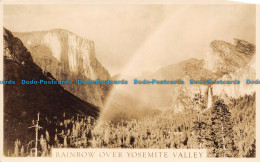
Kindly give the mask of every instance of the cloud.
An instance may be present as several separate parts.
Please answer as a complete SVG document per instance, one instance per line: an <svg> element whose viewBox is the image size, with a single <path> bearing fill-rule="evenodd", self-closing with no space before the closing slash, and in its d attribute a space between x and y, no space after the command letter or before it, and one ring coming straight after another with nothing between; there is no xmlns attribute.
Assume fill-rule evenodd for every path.
<svg viewBox="0 0 260 162"><path fill-rule="evenodd" d="M4 26L12 31L19 32L27 32L41 30L46 30L56 28L61 28L66 29L88 39L95 41L96 53L97 57L104 66L113 74L121 72L132 57L142 48L142 55L135 62L136 69L131 73L138 73L138 70L143 71L152 71L166 65L175 63L192 57L197 58L203 58L206 50L209 44L212 40L219 39L231 42L233 38L237 38L244 39L255 44L255 5L236 4L214 5L124 5L120 5L4 5ZM172 22L152 40L145 48L143 46L165 21ZM190 8L181 14L177 14L181 10L186 7Z"/></svg>

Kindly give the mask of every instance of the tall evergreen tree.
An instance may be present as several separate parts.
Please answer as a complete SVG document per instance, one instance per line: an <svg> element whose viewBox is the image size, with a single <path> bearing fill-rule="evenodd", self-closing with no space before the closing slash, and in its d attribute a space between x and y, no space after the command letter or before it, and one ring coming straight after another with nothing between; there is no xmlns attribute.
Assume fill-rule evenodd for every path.
<svg viewBox="0 0 260 162"><path fill-rule="evenodd" d="M17 139L15 142L14 152L14 156L17 157L19 156L19 146L21 145L20 140Z"/></svg>
<svg viewBox="0 0 260 162"><path fill-rule="evenodd" d="M21 147L20 156L25 156L24 147L24 146Z"/></svg>
<svg viewBox="0 0 260 162"><path fill-rule="evenodd" d="M207 128L207 123L201 120L201 113L205 108L204 102L204 98L202 94L201 96L201 93L196 93L193 99L194 107L195 107L195 111L197 111L197 119L194 120L192 129L195 140L193 146L197 147L197 148L201 149L205 147L203 144L205 140L206 137L204 136L206 135L205 132ZM198 147L197 145L198 143Z"/></svg>
<svg viewBox="0 0 260 162"><path fill-rule="evenodd" d="M217 100L211 112L212 116L211 121L212 119L211 136L212 143L211 145L212 149L211 150L211 155L215 156L216 157L236 157L236 149L234 146L234 142L232 126L231 119L230 121L231 114L228 109L223 100Z"/></svg>

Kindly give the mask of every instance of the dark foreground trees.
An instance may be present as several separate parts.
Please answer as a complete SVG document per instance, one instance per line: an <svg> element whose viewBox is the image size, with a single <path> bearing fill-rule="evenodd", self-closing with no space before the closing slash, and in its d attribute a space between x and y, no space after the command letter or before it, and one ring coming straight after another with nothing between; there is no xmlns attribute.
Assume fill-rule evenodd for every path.
<svg viewBox="0 0 260 162"><path fill-rule="evenodd" d="M232 130L233 125L231 121L231 114L224 102L223 100L217 100L214 106L211 111L212 116L211 119L212 123L211 128L211 150L210 148L211 154L215 157L236 157L237 151L234 144L234 139L233 128Z"/></svg>
<svg viewBox="0 0 260 162"><path fill-rule="evenodd" d="M176 113L170 110L151 116L144 117L139 119L126 120L122 120L118 123L114 123L107 121L98 121L88 117L76 116L78 117L68 117L58 118L54 116L53 119L41 118L40 122L43 127L39 132L38 156L51 156L51 148L132 148L136 149L147 148L157 148L162 149L166 148L177 149L208 149L208 157L255 157L255 145L256 141L255 134L255 94L247 96L244 96L238 99L232 99L231 104L227 105L222 100L214 99L214 105L210 108L200 113L191 109L186 109L180 113ZM29 144L22 142L22 137L14 143L14 149L10 150L8 156L35 156L33 151L34 143Z"/></svg>

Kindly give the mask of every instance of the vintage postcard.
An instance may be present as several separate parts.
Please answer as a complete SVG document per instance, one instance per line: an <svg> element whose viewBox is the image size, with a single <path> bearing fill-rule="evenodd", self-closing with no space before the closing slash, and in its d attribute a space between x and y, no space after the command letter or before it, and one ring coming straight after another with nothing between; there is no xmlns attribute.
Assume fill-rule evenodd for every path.
<svg viewBox="0 0 260 162"><path fill-rule="evenodd" d="M259 105L260 69L258 52L260 34L259 33L260 8L258 4L232 1L165 1L160 0L144 1L50 1L13 1L3 0L1 4L1 34L0 93L1 98L0 107L0 162L19 161L107 161L128 162L137 161L141 162L194 161L235 161L260 162L259 151L259 113L257 109Z"/></svg>

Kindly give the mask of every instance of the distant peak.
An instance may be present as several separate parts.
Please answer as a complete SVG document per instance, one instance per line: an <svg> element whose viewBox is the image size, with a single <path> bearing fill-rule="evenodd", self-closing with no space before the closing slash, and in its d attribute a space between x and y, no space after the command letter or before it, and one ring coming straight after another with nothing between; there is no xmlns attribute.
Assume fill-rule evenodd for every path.
<svg viewBox="0 0 260 162"><path fill-rule="evenodd" d="M243 40L237 39L233 39L235 40L231 43L226 42L222 40L215 40L211 42L210 46L212 51L209 52L207 57L205 59L205 67L211 70L211 71L218 72L221 74L230 73L235 71L239 68L241 68L247 66L250 62L255 53L255 45Z"/></svg>
<svg viewBox="0 0 260 162"><path fill-rule="evenodd" d="M244 54L250 55L255 54L255 45L252 44L244 40L237 39L235 38L233 43L235 46L237 51L241 53L246 53Z"/></svg>
<svg viewBox="0 0 260 162"><path fill-rule="evenodd" d="M199 60L195 58L191 58L186 61L189 62L199 61Z"/></svg>
<svg viewBox="0 0 260 162"><path fill-rule="evenodd" d="M234 41L231 43L226 42L222 40L215 40L211 42L210 47L215 51L230 49L234 50L234 51L248 55L251 55L255 53L255 45L248 42L247 41L235 38L234 37Z"/></svg>

